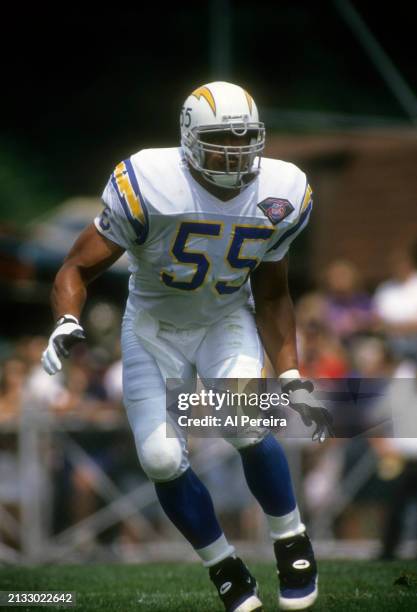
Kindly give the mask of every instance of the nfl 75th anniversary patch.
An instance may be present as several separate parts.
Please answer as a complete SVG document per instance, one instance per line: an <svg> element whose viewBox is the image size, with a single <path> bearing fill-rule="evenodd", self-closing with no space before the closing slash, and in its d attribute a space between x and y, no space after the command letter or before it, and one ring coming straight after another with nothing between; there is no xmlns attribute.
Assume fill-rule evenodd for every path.
<svg viewBox="0 0 417 612"><path fill-rule="evenodd" d="M280 198L268 197L257 205L271 222L272 224L276 225L288 216L294 209L293 205L286 199Z"/></svg>

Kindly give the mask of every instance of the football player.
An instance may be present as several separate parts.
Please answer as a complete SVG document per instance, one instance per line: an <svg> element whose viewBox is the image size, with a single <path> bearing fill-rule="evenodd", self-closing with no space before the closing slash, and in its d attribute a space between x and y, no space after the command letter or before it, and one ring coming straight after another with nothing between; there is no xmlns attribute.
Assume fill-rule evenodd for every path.
<svg viewBox="0 0 417 612"><path fill-rule="evenodd" d="M104 211L80 235L55 278L51 303L57 323L43 356L43 366L51 375L59 370L72 345L86 339L80 321L88 284L127 251L130 262L129 294L122 326L122 345L124 402L143 470L155 484L157 496L167 516L194 548L215 585L227 611L246 612L262 609L255 579L229 543L218 522L209 493L190 466L184 436L167 417L165 379L262 378L264 366L264 349L305 425L315 425L315 436L322 440L331 426L326 411L313 403L310 385L301 380L297 364L294 315L287 282L289 245L308 223L312 206L311 191L304 173L293 164L262 157L266 135L253 98L242 87L224 82L213 82L197 88L186 98L180 114L181 147L142 150L117 165L103 192ZM240 454L247 484L265 513L276 555L279 577L279 606L285 610L303 610L317 600L317 571L313 551L296 503L288 465L283 449L272 433L260 428L250 437L228 438ZM250 280L257 314L248 306Z"/></svg>

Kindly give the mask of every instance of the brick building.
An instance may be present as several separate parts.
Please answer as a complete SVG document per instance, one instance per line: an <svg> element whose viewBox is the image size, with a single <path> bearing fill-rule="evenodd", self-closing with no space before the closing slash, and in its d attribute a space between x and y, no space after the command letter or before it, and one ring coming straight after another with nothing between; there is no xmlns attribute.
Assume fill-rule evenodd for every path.
<svg viewBox="0 0 417 612"><path fill-rule="evenodd" d="M387 263L390 252L399 247L406 247L417 240L417 131L410 129L404 130L368 131L313 135L277 135L268 139L267 155L294 162L307 172L315 195L315 207L305 250L308 256L305 273L314 281L318 280L321 271L333 259L341 257L351 259L359 268L367 285L371 288L387 276Z"/></svg>

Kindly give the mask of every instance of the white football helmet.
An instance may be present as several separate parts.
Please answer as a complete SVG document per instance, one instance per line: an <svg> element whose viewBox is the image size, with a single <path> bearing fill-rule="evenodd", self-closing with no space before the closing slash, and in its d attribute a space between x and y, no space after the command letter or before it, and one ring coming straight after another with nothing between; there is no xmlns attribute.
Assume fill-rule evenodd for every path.
<svg viewBox="0 0 417 612"><path fill-rule="evenodd" d="M180 114L181 142L182 149L187 160L192 167L203 175L206 180L215 185L232 189L242 189L259 174L261 157L265 144L265 126L259 120L257 107L252 97L241 87L227 82L213 82L195 89L185 101ZM208 142L204 135L223 132L241 136L249 135L250 139L249 144L242 146L225 146ZM224 156L223 171L206 168L206 153L219 153Z"/></svg>

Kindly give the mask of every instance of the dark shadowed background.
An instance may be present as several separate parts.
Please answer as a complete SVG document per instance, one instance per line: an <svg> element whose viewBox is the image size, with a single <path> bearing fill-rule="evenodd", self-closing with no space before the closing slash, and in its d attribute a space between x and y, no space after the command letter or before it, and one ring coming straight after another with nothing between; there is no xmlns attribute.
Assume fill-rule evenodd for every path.
<svg viewBox="0 0 417 612"><path fill-rule="evenodd" d="M222 78L238 82L252 92L260 107L280 111L328 113L391 119L393 123L407 122L407 116L344 20L335 1L229 1L138 4L134 9L129 6L94 8L71 3L49 9L41 6L15 9L15 14L3 21L3 32L7 39L3 52L2 73L2 123L0 139L0 160L3 178L0 190L1 218L21 223L66 197L81 194L99 195L115 163L141 147L175 145L178 141L178 110L184 98L198 84ZM372 32L412 88L417 85L415 65L415 7L409 2L398 2L394 11L391 3L353 2ZM317 118L307 116L288 119L284 113L282 120L275 116L276 128L282 131L315 130Z"/></svg>

